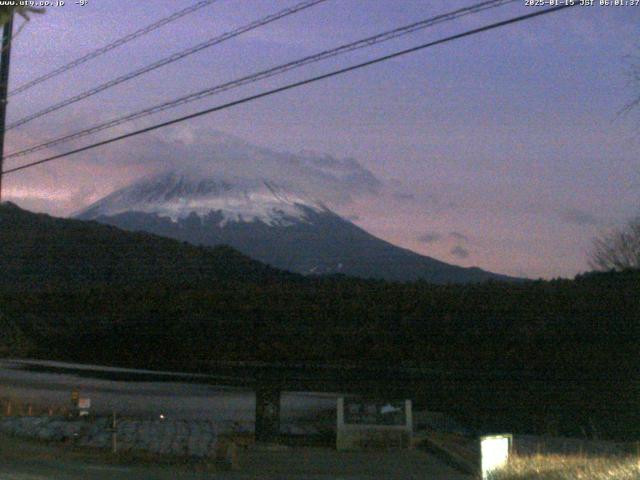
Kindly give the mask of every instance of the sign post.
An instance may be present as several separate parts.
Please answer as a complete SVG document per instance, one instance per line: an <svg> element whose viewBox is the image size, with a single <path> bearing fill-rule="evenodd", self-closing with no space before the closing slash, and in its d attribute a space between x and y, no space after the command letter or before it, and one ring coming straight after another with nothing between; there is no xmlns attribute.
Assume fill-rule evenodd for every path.
<svg viewBox="0 0 640 480"><path fill-rule="evenodd" d="M74 408L78 406L79 398L79 390L76 388L74 388L71 394L71 403Z"/></svg>
<svg viewBox="0 0 640 480"><path fill-rule="evenodd" d="M78 415L81 417L87 416L89 415L89 411L91 407L91 400L90 398L86 398L80 397L78 400Z"/></svg>
<svg viewBox="0 0 640 480"><path fill-rule="evenodd" d="M277 387L258 385L256 391L255 438L256 442L271 443L275 443L279 442L280 428L280 389Z"/></svg>

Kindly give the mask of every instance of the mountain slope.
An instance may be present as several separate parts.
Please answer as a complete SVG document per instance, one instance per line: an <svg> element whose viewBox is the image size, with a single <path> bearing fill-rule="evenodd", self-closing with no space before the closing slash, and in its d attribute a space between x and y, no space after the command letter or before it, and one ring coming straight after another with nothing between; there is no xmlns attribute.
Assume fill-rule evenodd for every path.
<svg viewBox="0 0 640 480"><path fill-rule="evenodd" d="M199 245L214 245L227 244L253 258L278 268L305 274L330 274L337 273L366 278L376 278L395 281L411 281L421 279L436 283L462 283L510 279L478 268L465 268L448 264L395 246L370 234L326 208L322 203L308 198L305 194L276 184L271 181L251 180L244 178L193 178L183 174L169 173L143 180L111 194L80 213L76 218L97 221L133 231L145 231Z"/></svg>
<svg viewBox="0 0 640 480"><path fill-rule="evenodd" d="M85 285L92 283L129 284L158 281L185 281L258 280L288 278L293 276L261 264L228 247L207 248L194 246L144 233L131 233L112 227L90 222L57 218L25 211L10 203L2 203L0 207L0 260L0 285L23 286L55 285L62 284Z"/></svg>

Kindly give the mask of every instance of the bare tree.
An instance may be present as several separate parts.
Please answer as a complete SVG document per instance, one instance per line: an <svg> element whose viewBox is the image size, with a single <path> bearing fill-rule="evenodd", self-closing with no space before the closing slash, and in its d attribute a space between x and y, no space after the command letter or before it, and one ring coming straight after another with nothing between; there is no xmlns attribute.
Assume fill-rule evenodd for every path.
<svg viewBox="0 0 640 480"><path fill-rule="evenodd" d="M638 216L621 229L616 229L608 233L602 235L594 240L591 255L590 266L595 269L600 270L619 270L640 269L640 216Z"/></svg>
<svg viewBox="0 0 640 480"><path fill-rule="evenodd" d="M627 74L631 92L632 90L634 96L622 109L619 113L624 114L629 112L640 105L640 56L635 56L630 58Z"/></svg>

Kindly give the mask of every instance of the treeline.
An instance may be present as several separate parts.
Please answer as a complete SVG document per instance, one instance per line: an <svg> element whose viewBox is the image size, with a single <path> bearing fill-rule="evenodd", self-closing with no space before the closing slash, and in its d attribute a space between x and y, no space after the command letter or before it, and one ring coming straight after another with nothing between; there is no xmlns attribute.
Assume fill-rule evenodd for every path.
<svg viewBox="0 0 640 480"><path fill-rule="evenodd" d="M53 287L31 290L2 289L0 295L3 317L23 341L22 354L50 358L137 367L205 371L219 361L302 362L374 366L420 367L446 372L442 386L425 378L422 401L435 402L479 425L543 432L581 434L587 429L628 439L638 434L640 400L638 350L640 315L640 272L590 274L571 280L440 286L423 283L397 284L337 277L288 281L239 282L235 281L187 282L176 279L132 286L89 285L71 290Z"/></svg>
<svg viewBox="0 0 640 480"><path fill-rule="evenodd" d="M104 360L123 363L127 349L135 353L136 362L163 364L174 361L194 369L205 368L210 360L227 359L290 362L384 363L390 360L407 366L428 364L453 368L480 368L555 372L631 371L637 365L631 348L638 339L640 312L640 273L595 274L570 280L442 286L423 283L399 284L343 278L256 282L219 281L195 283L167 281L131 286L90 285L69 290L52 286L42 289L0 291L3 313L23 329L42 351L76 356L86 342L93 356L104 355ZM148 345L148 357L140 357Z"/></svg>

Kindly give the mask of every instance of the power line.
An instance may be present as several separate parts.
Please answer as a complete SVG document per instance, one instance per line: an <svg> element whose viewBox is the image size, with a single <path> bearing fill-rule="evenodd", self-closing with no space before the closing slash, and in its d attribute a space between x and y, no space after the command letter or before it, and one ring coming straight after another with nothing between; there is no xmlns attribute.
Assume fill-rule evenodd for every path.
<svg viewBox="0 0 640 480"><path fill-rule="evenodd" d="M179 106L271 77L313 63L384 42L442 23L467 15L498 7L519 0L489 0L472 6L463 8L416 22L366 38L308 56L228 82L212 87L117 118L22 150L9 154L4 158L13 158L23 156L56 145L80 138L135 120Z"/></svg>
<svg viewBox="0 0 640 480"><path fill-rule="evenodd" d="M5 130L9 130L25 124L38 118L90 97L115 86L182 59L193 54L270 23L314 6L328 0L306 0L300 3L260 19L189 48L134 71L116 78L98 86L76 95L19 120L7 126Z"/></svg>
<svg viewBox="0 0 640 480"><path fill-rule="evenodd" d="M568 3L563 5L546 9L494 23L407 49L383 56L364 62L290 84L253 95L165 122L144 128L76 149L6 170L4 174L12 173L79 153L165 127L239 105L282 92L376 64L438 45L498 28L555 12L578 5L579 3Z"/></svg>
<svg viewBox="0 0 640 480"><path fill-rule="evenodd" d="M178 19L205 7L219 0L202 0L195 4L182 10L176 12L171 15L140 29L117 40L105 46L95 50L52 71L26 83L9 92L9 96L21 93L41 83L102 55L135 39L145 35Z"/></svg>

